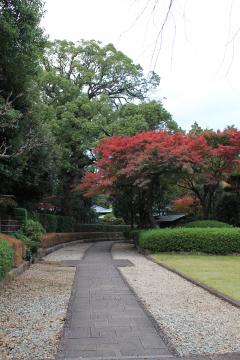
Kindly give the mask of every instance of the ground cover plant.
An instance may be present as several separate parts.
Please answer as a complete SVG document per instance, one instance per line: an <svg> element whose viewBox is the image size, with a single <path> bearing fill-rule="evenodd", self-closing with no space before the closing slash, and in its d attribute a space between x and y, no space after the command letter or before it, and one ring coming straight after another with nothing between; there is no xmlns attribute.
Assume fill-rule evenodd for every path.
<svg viewBox="0 0 240 360"><path fill-rule="evenodd" d="M240 256L210 256L204 255L157 253L152 255L153 258L159 262L165 264L186 275L231 297L237 300L240 300Z"/></svg>
<svg viewBox="0 0 240 360"><path fill-rule="evenodd" d="M164 229L153 229L142 231L139 236L139 247L150 250L154 252L199 252L211 254L225 254L240 253L240 228L175 228L173 229L168 228Z"/></svg>

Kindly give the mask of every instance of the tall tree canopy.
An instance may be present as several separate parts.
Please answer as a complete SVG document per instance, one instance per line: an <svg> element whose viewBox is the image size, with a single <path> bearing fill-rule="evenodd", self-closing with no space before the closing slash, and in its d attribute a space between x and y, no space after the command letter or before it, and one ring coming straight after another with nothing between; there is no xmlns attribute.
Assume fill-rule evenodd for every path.
<svg viewBox="0 0 240 360"><path fill-rule="evenodd" d="M43 55L46 42L43 32L39 24L43 13L43 2L39 0L8 0L0 2L0 165L1 193L13 193L21 197L30 198L35 194L47 190L46 184L50 184L52 176L52 170L50 164L54 164L51 157L55 154L54 145L55 141L48 126L44 122L38 80L41 69L40 60Z"/></svg>
<svg viewBox="0 0 240 360"><path fill-rule="evenodd" d="M172 120L171 116L164 108L161 102L147 100L152 89L159 85L159 77L153 72L148 77L144 76L142 68L121 52L116 50L112 44L104 46L100 42L83 40L75 44L71 42L57 40L48 44L42 65L44 69L41 80L43 102L47 103L46 110L46 116L49 120L54 133L63 150L63 158L61 170L61 175L64 195L62 205L66 212L70 211L71 205L68 200L72 197L72 190L81 179L84 168L96 159L91 149L96 146L101 138L121 134L131 135L144 130L152 130L162 127L173 131L178 128L176 123Z"/></svg>
<svg viewBox="0 0 240 360"><path fill-rule="evenodd" d="M66 84L66 80L71 80L71 91L69 88L69 95L73 92L77 90L87 94L89 99L96 98L102 95L106 96L116 103L138 99L143 100L148 94L151 89L156 87L159 83L159 78L153 71L146 79L140 65L135 65L132 60L121 52L116 50L112 43L104 46L99 42L93 40L89 41L82 40L75 44L72 42L58 40L49 44L43 63L46 72L46 87L45 85L46 94L50 101L60 101L59 97L60 93Z"/></svg>

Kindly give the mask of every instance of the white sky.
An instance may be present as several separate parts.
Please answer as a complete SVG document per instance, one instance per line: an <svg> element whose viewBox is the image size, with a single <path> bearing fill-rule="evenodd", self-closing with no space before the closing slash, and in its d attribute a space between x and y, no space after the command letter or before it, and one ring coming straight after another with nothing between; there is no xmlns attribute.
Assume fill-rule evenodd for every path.
<svg viewBox="0 0 240 360"><path fill-rule="evenodd" d="M64 39L75 41L82 39L90 39L101 40L104 44L113 43L116 47L142 66L146 72L154 68L161 78L159 90L153 96L162 100L167 110L172 114L175 121L184 129L188 129L195 120L203 127L222 129L227 125L233 124L240 129L240 4L240 0L175 0L171 16L164 30L161 45L160 40L156 43L157 37L160 30L169 0L159 0L155 12L151 11L156 0L46 0L46 14L42 24L51 39Z"/></svg>

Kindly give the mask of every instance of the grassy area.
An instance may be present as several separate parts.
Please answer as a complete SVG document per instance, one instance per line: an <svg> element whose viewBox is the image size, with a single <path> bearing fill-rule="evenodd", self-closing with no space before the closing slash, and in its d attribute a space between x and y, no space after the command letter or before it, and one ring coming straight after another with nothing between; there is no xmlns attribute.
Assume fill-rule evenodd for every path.
<svg viewBox="0 0 240 360"><path fill-rule="evenodd" d="M224 293L229 296L237 300L240 300L240 256L213 256L203 255L181 254L158 253L153 255L154 259L161 263L163 263L192 278L199 281L204 284Z"/></svg>

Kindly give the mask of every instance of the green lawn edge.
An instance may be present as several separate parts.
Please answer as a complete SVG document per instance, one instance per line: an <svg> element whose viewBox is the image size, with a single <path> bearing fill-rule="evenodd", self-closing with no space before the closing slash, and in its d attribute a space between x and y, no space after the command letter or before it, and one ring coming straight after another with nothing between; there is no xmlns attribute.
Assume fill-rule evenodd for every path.
<svg viewBox="0 0 240 360"><path fill-rule="evenodd" d="M240 256L230 256L189 254L156 253L150 255L154 260L161 264L161 263L191 278L228 296L235 300L240 301Z"/></svg>

